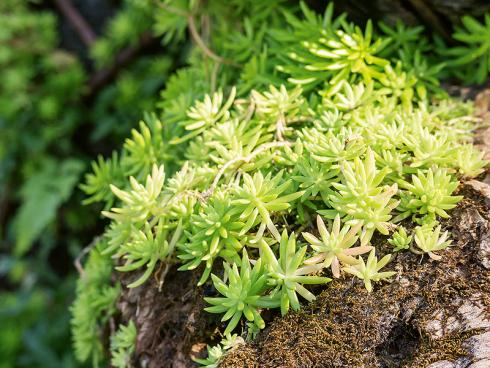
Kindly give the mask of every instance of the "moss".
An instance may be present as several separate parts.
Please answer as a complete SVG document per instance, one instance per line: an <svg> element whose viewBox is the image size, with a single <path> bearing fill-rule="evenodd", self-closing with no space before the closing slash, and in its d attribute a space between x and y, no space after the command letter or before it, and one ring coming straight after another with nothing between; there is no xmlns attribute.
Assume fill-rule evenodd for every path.
<svg viewBox="0 0 490 368"><path fill-rule="evenodd" d="M461 333L453 334L441 339L434 341L423 341L418 347L417 355L410 359L401 366L401 368L410 367L426 367L435 362L444 360L453 361L459 358L468 355L462 345L466 339L476 334L477 330L472 330Z"/></svg>

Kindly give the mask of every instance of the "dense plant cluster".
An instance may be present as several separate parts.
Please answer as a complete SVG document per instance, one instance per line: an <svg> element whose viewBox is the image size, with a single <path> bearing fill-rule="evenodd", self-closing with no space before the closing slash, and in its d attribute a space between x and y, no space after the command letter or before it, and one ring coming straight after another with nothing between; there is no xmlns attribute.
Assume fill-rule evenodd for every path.
<svg viewBox="0 0 490 368"><path fill-rule="evenodd" d="M38 14L30 10L25 1L5 1L0 6L0 16L2 24L0 62L4 77L0 91L0 122L2 129L0 140L1 177L0 182L3 191L11 190L17 175L34 176L26 181L19 193L22 198L22 205L12 226L15 238L15 254L20 255L25 254L34 240L54 215L38 216L31 209L36 203L34 197L43 197L41 206L53 214L59 205L66 198L76 184L83 167L82 162L73 160L62 163L65 180L54 184L62 194L56 196L46 183L46 177L51 177L54 164L59 164L49 153L50 147L57 144L62 151L68 143L64 136L69 135L76 125L74 111L64 111L63 107L72 103L80 94L85 76L81 65L73 55L57 49L55 16L47 12ZM10 235L2 231L2 236ZM40 136L41 140L35 140Z"/></svg>
<svg viewBox="0 0 490 368"><path fill-rule="evenodd" d="M197 360L204 366L215 367L228 349L240 343L236 335L242 327L252 336L265 327L261 310L278 308L283 315L316 298L308 285L325 285L333 278L356 276L370 293L377 283L397 275L389 268L390 254L379 255L378 244L384 240L393 246L393 252L410 250L437 260L451 244L447 232L441 233L441 221L462 197L455 194L459 181L480 174L487 163L470 143L474 123L469 105L448 98L437 82L445 68L420 27L408 28L398 23L393 29L383 24L377 30L370 21L363 30L347 20L345 15L334 17L330 4L322 18L301 3L301 10L287 8L282 1L215 1L202 5L185 1L160 2L155 27L169 38L180 36L187 25L196 45L189 58L189 66L173 75L162 95L161 114L148 116L125 142L122 152L105 160L100 158L83 186L90 202L104 202L103 215L111 221L93 253L101 255L119 272L132 272L130 289L149 281L157 266L163 265L159 283L175 262L181 271L200 270L199 284L212 283L216 294L206 298L208 312L220 314L226 338L219 346L208 348L209 358ZM91 353L96 365L100 358L86 326L97 326L111 311L98 309L102 303L82 303L89 293L98 300L103 294L85 290L90 282L88 266L79 282L78 298L74 306L73 330L78 357L85 360ZM131 322L113 337L113 360L116 366L130 354L136 328ZM196 16L213 23L211 42L207 45L196 28ZM229 19L212 17L234 7Z"/></svg>

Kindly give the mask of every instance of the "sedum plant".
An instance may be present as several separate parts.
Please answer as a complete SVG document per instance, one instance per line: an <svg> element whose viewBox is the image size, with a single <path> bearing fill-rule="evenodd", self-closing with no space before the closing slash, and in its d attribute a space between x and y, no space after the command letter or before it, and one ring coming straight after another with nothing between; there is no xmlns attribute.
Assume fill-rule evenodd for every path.
<svg viewBox="0 0 490 368"><path fill-rule="evenodd" d="M452 141L447 132L441 131L432 131L430 127L416 122L412 128L410 133L403 137L404 142L408 149L413 152L413 158L410 166L416 168L422 168L426 169L433 165L447 164L449 158L454 148L451 143ZM420 119L428 118L421 113Z"/></svg>
<svg viewBox="0 0 490 368"><path fill-rule="evenodd" d="M312 129L306 129L301 133L305 140L305 146L311 153L312 158L321 163L330 163L334 165L334 168L340 168L340 163L342 162L349 161L363 154L366 148L362 138L355 135L352 131L342 127L339 132L337 132L330 130L325 133L320 132L314 128Z"/></svg>
<svg viewBox="0 0 490 368"><path fill-rule="evenodd" d="M441 225L439 225L434 229L429 225L425 225L416 227L414 237L415 245L410 248L413 253L420 254L428 254L430 258L437 261L443 257L434 252L436 252L445 249L451 245L451 241L448 239L449 235L447 231L441 234Z"/></svg>
<svg viewBox="0 0 490 368"><path fill-rule="evenodd" d="M236 93L236 89L233 87L227 100L223 103L223 95L222 91L214 93L213 96L206 95L203 101L199 101L187 111L187 115L188 119L182 123L186 131L190 132L179 139L173 141L173 143L179 143L198 135L214 125L222 119L228 119L228 111L234 100Z"/></svg>
<svg viewBox="0 0 490 368"><path fill-rule="evenodd" d="M241 337L236 334L227 334L220 344L213 347L207 346L207 358L205 359L193 358L194 361L198 363L205 368L218 368L220 361L228 352L245 343L242 337Z"/></svg>
<svg viewBox="0 0 490 368"><path fill-rule="evenodd" d="M394 249L392 251L397 252L403 250L409 249L413 239L413 236L407 234L406 229L402 226L401 225L389 240L388 238L388 243L392 245Z"/></svg>
<svg viewBox="0 0 490 368"><path fill-rule="evenodd" d="M364 245L368 243L376 230L385 235L389 234L389 221L392 217L391 212L400 203L392 197L398 192L398 187L396 183L389 185L380 185L387 173L387 168L380 170L376 169L374 154L375 153L369 148L364 161L357 157L352 162L346 161L342 167L343 176L340 183L334 183L333 185L338 191L334 194L330 195L331 204L334 210L328 210L320 211L320 213L330 216L333 214L340 214L347 221L352 224L362 224L363 228L363 233L361 237L361 243Z"/></svg>
<svg viewBox="0 0 490 368"><path fill-rule="evenodd" d="M84 273L77 283L77 298L71 307L72 317L71 323L74 340L74 348L75 356L81 361L90 359L93 366L98 366L103 360L104 352L102 343L99 339L95 338L103 327L115 312L115 303L120 292L120 285L111 285L110 279L112 268L111 260L109 255L104 255L104 251L107 247L106 240L101 239L94 246L85 265Z"/></svg>
<svg viewBox="0 0 490 368"><path fill-rule="evenodd" d="M220 360L225 356L225 352L222 346L218 344L219 345L213 346L207 346L207 357L204 359L195 359L193 360L201 366L201 367L208 368L218 368Z"/></svg>
<svg viewBox="0 0 490 368"><path fill-rule="evenodd" d="M321 261L325 267L330 267L334 277L340 277L340 267L341 263L346 264L355 264L356 260L353 256L361 255L370 251L373 248L369 246L362 246L352 247L358 239L362 223L359 223L351 228L348 224L340 228L341 223L339 214L334 219L331 231L329 232L320 216L317 216L317 223L318 231L320 235L320 239L309 233L305 232L302 233L303 236L311 246L315 252L314 256L305 261L306 264L314 264Z"/></svg>
<svg viewBox="0 0 490 368"><path fill-rule="evenodd" d="M157 204L157 200L161 192L165 179L164 166L157 167L155 164L152 170L152 174L148 175L145 186L139 183L134 177L130 177L131 191L124 191L111 184L110 187L112 191L126 206L119 208L112 208L110 212L106 211L103 212L104 215L117 221L123 221L136 222L143 221L150 216L157 214L159 210Z"/></svg>
<svg viewBox="0 0 490 368"><path fill-rule="evenodd" d="M291 207L290 202L300 197L304 193L300 191L281 196L279 196L291 186L291 180L282 181L283 173L282 171L272 177L271 172L265 176L259 171L254 174L253 177L246 173L243 176L243 186L235 188L234 198L231 203L236 206L236 210L240 213L239 219L246 222L240 233L242 235L258 223L268 226L270 229L274 229L271 219L271 212L285 210Z"/></svg>
<svg viewBox="0 0 490 368"><path fill-rule="evenodd" d="M304 102L302 95L302 89L298 87L293 90L289 93L284 85L281 85L279 89L275 88L274 86L270 86L270 90L262 94L255 90L251 92L253 100L256 106L257 112L261 115L274 121L275 129L276 138L283 141L287 126L287 122L294 119L298 113L298 111Z"/></svg>
<svg viewBox="0 0 490 368"><path fill-rule="evenodd" d="M480 151L470 144L466 144L460 147L459 147L455 154L455 163L459 174L463 177L469 177L467 178L475 177L485 171L485 167L489 164L490 161L484 159L484 153Z"/></svg>
<svg viewBox="0 0 490 368"><path fill-rule="evenodd" d="M455 74L465 81L473 83L483 83L490 72L490 66L489 62L490 52L490 14L486 13L482 22L468 15L461 17L462 27L457 27L453 34L453 38L461 43L461 46L450 48L445 48L441 44L438 51L443 55L450 57L449 65Z"/></svg>
<svg viewBox="0 0 490 368"><path fill-rule="evenodd" d="M297 160L295 170L298 175L292 176L292 179L299 184L299 188L304 190L300 201L312 200L316 199L319 194L323 200L328 202L328 195L333 194L332 184L338 180L339 169L335 168L330 164L321 163L311 157L302 157Z"/></svg>
<svg viewBox="0 0 490 368"><path fill-rule="evenodd" d="M276 307L279 303L279 299L261 296L267 288L268 276L262 265L262 259L257 260L252 269L246 250L244 251L239 271L236 262L231 266L224 262L225 279L228 279L228 285L213 274L212 277L214 286L223 297L208 297L204 300L213 306L205 308L205 310L212 313L224 313L222 321L229 321L224 333L225 335L231 332L239 323L243 314L248 321L252 322L260 329L265 328L265 323L260 315L259 308L267 308Z"/></svg>
<svg viewBox="0 0 490 368"><path fill-rule="evenodd" d="M222 192L212 197L202 208L200 213L191 216L191 224L192 234L189 235L189 240L183 248L182 253L178 257L186 263L179 270L190 270L194 269L202 262L206 263L205 270L198 284L203 284L207 279L212 269L214 259L219 256L231 262L240 259L238 253L243 247L243 240L239 235L239 231L246 225L239 221L239 214L232 211L230 198L226 198Z"/></svg>
<svg viewBox="0 0 490 368"><path fill-rule="evenodd" d="M137 334L136 326L131 319L127 325L120 325L118 331L111 338L111 366L118 368L125 368L131 365L131 356L134 352Z"/></svg>
<svg viewBox="0 0 490 368"><path fill-rule="evenodd" d="M125 255L122 257L125 261L124 265L116 267L117 270L127 272L139 269L146 265L146 270L137 280L127 285L131 288L136 287L144 283L152 274L158 261L165 261L171 257L177 240L180 235L181 230L180 226L176 229L172 238L168 241L168 230L164 230L165 226L161 221L153 228L147 221L143 229L135 232L130 241L121 246L120 252Z"/></svg>
<svg viewBox="0 0 490 368"><path fill-rule="evenodd" d="M425 175L420 169L416 175L412 175L412 182L400 181L400 187L406 189L406 192L401 192L401 198L400 209L402 212L396 219L401 219L412 214L425 216L432 220L436 215L445 218L450 217L446 211L455 207L458 202L462 199L462 196L452 196L453 191L457 188L459 182L454 180L444 169L437 169L435 172L430 168Z"/></svg>
<svg viewBox="0 0 490 368"><path fill-rule="evenodd" d="M256 336L266 325L261 311L278 309L283 315L316 298L307 285L328 288L328 271L338 278L342 271L362 279L367 290L373 291L373 283L391 278L396 272L383 270L391 258L389 253L378 261L375 251L387 240L395 251L413 250L431 255L448 245L445 233L440 237L440 218L446 218L462 197L453 195L459 182L480 174L486 163L469 143L475 126L468 105L448 98L437 86L441 64L432 65L430 42L424 37L417 57L415 51L421 30L408 28L382 29L383 36L370 21L364 31L347 20L345 13L334 18L332 5L328 5L324 15L317 15L304 4L294 9L282 2L231 1L193 2L168 0L158 11L158 30L179 40L188 24L195 44L188 65L169 79L157 114L148 116L123 147L121 153L97 164L82 188L93 202L102 201L110 222L104 234L114 270L136 272L131 287L151 283L158 266L160 287L169 268L199 274L198 285L208 290L206 311L222 315L223 326L217 327L227 335L246 325L247 336ZM208 348L208 358L195 360L204 366L215 367L226 353L226 342ZM402 220L424 223L411 234L396 223ZM200 27L213 19L212 33L202 40ZM229 17L215 16L228 9ZM333 222L329 229L322 217Z"/></svg>
<svg viewBox="0 0 490 368"><path fill-rule="evenodd" d="M335 86L338 82L349 79L353 75L360 75L363 81L369 83L374 78L379 78L382 74L383 67L389 64L389 61L378 56L379 52L388 44L388 39L379 38L373 39L373 27L372 22L368 21L364 32L359 27L347 22L340 22L339 26L330 20L332 8L327 9L325 27L317 39L301 42L302 49L297 52L291 52L288 56L293 60L303 65L304 71L296 71L297 68L284 67L280 69L292 74L290 81L300 84L308 84L316 81L314 72L323 72L327 75L333 76L329 83ZM323 73L318 73L319 77Z"/></svg>
<svg viewBox="0 0 490 368"><path fill-rule="evenodd" d="M80 188L84 191L87 196L83 203L88 204L102 201L106 203L108 208L112 207L114 200L114 194L111 189L111 185L117 187L114 183L119 184L123 177L120 168L119 156L115 151L111 158L105 159L100 155L98 156L97 161L92 162L92 173L86 174L85 183L81 184Z"/></svg>
<svg viewBox="0 0 490 368"><path fill-rule="evenodd" d="M390 38L390 42L382 52L383 55L388 56L392 55L396 53L412 52L414 44L418 44L418 50L426 51L429 46L427 41L423 36L424 26L407 27L402 21L398 19L393 26L391 26L383 22L378 23L380 31Z"/></svg>
<svg viewBox="0 0 490 368"><path fill-rule="evenodd" d="M368 257L366 263L360 256L357 264L345 267L344 271L357 277L363 280L365 287L368 292L372 292L372 281L377 282L391 277L397 273L392 271L388 271L378 272L387 265L391 258L390 254L386 255L381 259L379 261L375 255L375 251L376 250L372 249Z"/></svg>
<svg viewBox="0 0 490 368"><path fill-rule="evenodd" d="M300 306L297 294L309 301L315 300L315 296L302 285L307 284L324 284L332 280L326 277L314 276L308 275L322 270L323 265L318 263L305 264L306 246L297 249L295 233L288 235L285 229L280 237L279 252L279 257L278 259L268 244L263 240L260 245L260 254L266 264L266 268L269 273L268 284L274 287L271 294L273 298L278 298L280 301L281 314L285 315L288 311L290 307L294 310L299 310Z"/></svg>

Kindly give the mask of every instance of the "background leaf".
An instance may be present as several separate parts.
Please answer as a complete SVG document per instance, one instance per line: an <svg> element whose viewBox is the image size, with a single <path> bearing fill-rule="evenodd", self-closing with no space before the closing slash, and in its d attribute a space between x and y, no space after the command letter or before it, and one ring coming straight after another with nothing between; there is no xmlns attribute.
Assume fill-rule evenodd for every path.
<svg viewBox="0 0 490 368"><path fill-rule="evenodd" d="M58 207L69 197L78 181L80 175L84 167L83 162L73 159L70 159L60 162L53 160L46 161L42 170L29 177L21 189L22 205L19 210L14 227L15 231L16 241L14 253L18 256L25 254L30 248L35 240L49 223L54 220Z"/></svg>

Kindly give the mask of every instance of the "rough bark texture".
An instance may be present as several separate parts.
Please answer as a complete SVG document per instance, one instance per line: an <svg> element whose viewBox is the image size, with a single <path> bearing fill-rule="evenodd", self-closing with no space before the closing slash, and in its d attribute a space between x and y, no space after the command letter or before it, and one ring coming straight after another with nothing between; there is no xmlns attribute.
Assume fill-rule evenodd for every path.
<svg viewBox="0 0 490 368"><path fill-rule="evenodd" d="M163 284L159 289L160 270L156 272L153 282L147 282L140 287L132 289L125 288L118 302L118 308L121 312L121 320L126 321L133 320L137 327L136 355L135 359L137 366L151 368L180 368L189 367L194 365L191 358L191 350L197 348L200 352L206 345L202 341L211 341L218 322L214 316L207 313L202 309L205 307L203 297L206 289L196 287L201 272L179 272L176 267L172 267L166 276ZM138 275L127 276L122 274L122 284L126 285L133 281Z"/></svg>

